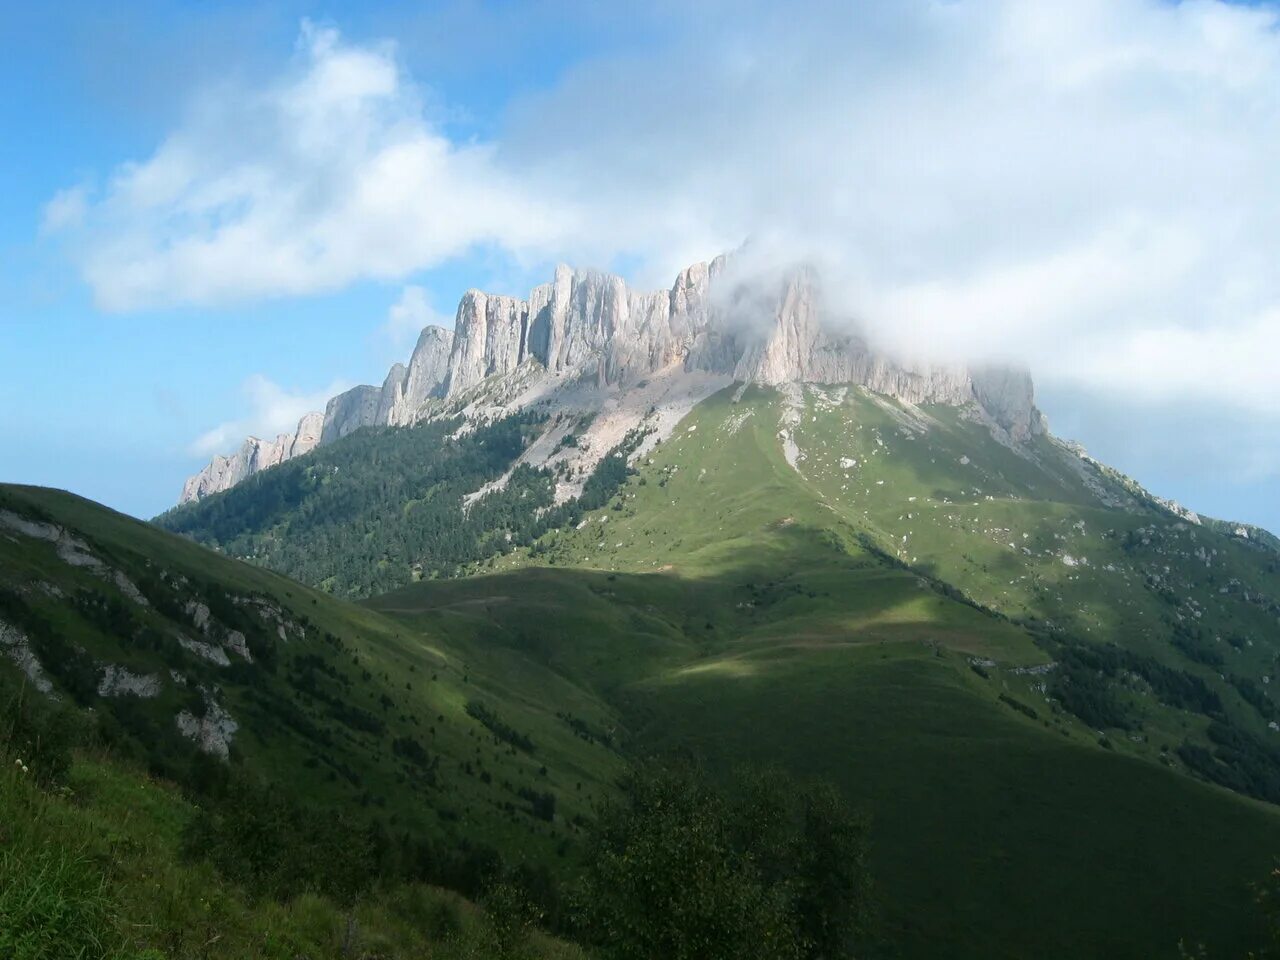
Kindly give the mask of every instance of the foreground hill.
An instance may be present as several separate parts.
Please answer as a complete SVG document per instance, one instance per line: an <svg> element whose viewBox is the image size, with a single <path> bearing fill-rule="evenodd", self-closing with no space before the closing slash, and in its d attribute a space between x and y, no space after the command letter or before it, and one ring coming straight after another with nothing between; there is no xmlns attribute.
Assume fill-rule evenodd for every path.
<svg viewBox="0 0 1280 960"><path fill-rule="evenodd" d="M623 765L613 751L581 739L558 714L572 714L598 725L597 707L563 679L532 667L520 678L490 672L471 652L412 631L373 611L344 603L267 570L242 564L69 494L28 487L0 486L0 668L23 676L33 695L91 712L100 737L159 774L202 791L216 785L225 769L264 779L298 800L348 812L394 836L433 844L440 871L462 873L497 849L513 863L527 861L556 867L580 820Z"/></svg>
<svg viewBox="0 0 1280 960"><path fill-rule="evenodd" d="M584 956L578 949L533 931L525 932L494 903L483 909L448 890L421 884L400 884L354 900L307 892L282 900L263 896L225 877L209 863L185 851L188 827L202 812L172 784L155 778L127 762L92 754L79 756L56 785L42 784L8 761L0 771L0 812L5 848L0 863L0 955L18 960L73 957L79 960L291 960L296 957L464 960L481 956L500 956L503 945L515 939L526 960L572 960ZM13 760L11 745L0 739L0 759Z"/></svg>

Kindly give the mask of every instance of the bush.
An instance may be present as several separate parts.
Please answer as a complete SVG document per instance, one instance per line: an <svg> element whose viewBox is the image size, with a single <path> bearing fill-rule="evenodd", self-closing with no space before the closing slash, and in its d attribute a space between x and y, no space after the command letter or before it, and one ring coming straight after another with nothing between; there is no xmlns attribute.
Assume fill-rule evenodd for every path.
<svg viewBox="0 0 1280 960"><path fill-rule="evenodd" d="M732 957L779 958L845 956L868 925L869 884L865 859L865 822L850 813L835 790L826 786L802 787L777 772L740 775L731 792L718 790L694 769L647 767L633 774L625 784L625 801L604 807L593 830L585 875L575 895L576 919L583 935L609 960L704 960Z"/></svg>
<svg viewBox="0 0 1280 960"><path fill-rule="evenodd" d="M227 879L239 884L255 896L286 900L303 893L318 893L346 905L371 886L384 871L387 843L374 828L343 815L319 814L288 799L282 792L240 777L230 782L224 797L199 809L183 832L183 853L190 859L206 859Z"/></svg>
<svg viewBox="0 0 1280 960"><path fill-rule="evenodd" d="M483 704L477 701L469 701L466 706L466 713L480 723L497 739L527 753L533 753L535 748L533 741L526 735L521 733L501 720L495 713Z"/></svg>

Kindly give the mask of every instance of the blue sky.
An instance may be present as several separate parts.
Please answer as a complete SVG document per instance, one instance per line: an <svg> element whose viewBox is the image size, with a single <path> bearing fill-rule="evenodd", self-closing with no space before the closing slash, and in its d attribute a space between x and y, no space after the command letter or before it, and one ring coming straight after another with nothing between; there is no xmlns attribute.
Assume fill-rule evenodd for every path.
<svg viewBox="0 0 1280 960"><path fill-rule="evenodd" d="M903 352L1028 364L1053 427L1156 491L1205 512L1280 528L1280 391L1272 368L1280 349L1280 287L1268 253L1280 245L1280 192L1272 172L1280 137L1280 47L1271 6L1146 1L807 3L786 16L765 3L649 4L642 15L593 3L192 4L153 1L105 12L97 4L61 3L3 13L0 45L0 331L0 479L61 486L143 517L165 509L208 452L199 439L218 429L265 431L295 406L342 384L376 381L411 348L411 332L391 322L393 307L418 287L432 309L414 318L444 319L469 285L522 294L558 261L620 269L638 283L666 284L679 267L747 239L822 264L834 298L888 346Z"/></svg>

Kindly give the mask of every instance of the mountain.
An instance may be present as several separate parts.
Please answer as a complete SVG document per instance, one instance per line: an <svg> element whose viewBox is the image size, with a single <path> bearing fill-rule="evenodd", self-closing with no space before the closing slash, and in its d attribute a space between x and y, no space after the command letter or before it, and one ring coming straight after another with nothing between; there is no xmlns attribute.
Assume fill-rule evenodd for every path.
<svg viewBox="0 0 1280 960"><path fill-rule="evenodd" d="M1043 430L1043 420L1033 404L1031 380L1025 373L1001 368L979 369L904 364L872 348L849 319L833 314L825 304L815 272L801 267L761 279L729 256L683 270L668 291L636 292L617 276L559 266L551 283L536 287L524 300L469 290L458 305L453 332L431 325L423 331L408 365L395 364L380 387L358 386L330 400L324 414L307 414L294 433L266 442L251 437L233 457L219 457L185 484L179 503L188 503L234 486L248 476L368 426L400 426L461 412L471 416L516 410L535 403L567 403L586 411L612 408L626 420L623 433L643 420L633 394L656 378L663 386L643 397L664 405L667 426L698 400L731 381L774 385L791 382L856 383L882 394L915 403L936 402L972 407L1016 442Z"/></svg>
<svg viewBox="0 0 1280 960"><path fill-rule="evenodd" d="M1275 781L1274 705L1267 692L1276 659L1277 558L1238 538L1208 533L1140 499L1047 436L1015 451L951 407L911 408L855 388L729 388L699 405L604 505L459 579L421 582L369 600L369 606L423 629L526 652L596 689L615 707L637 754L695 755L722 770L742 762L777 763L801 776L830 779L872 816L872 865L893 949L908 957L1176 956L1170 932L1236 956L1249 936L1248 883L1272 861L1277 808L1199 781L1207 775L1235 788Z"/></svg>
<svg viewBox="0 0 1280 960"><path fill-rule="evenodd" d="M694 759L717 784L731 784L742 765L765 765L796 783L823 782L867 815L884 953L897 957L1158 957L1201 942L1216 956L1242 955L1264 936L1250 885L1267 877L1280 843L1280 706L1271 692L1280 662L1280 552L1266 532L1207 518L1162 499L1048 431L1023 371L912 366L881 355L823 306L818 279L806 269L748 279L728 259L685 271L670 291L634 295L615 277L564 270L525 300L467 294L453 335L431 327L383 388L360 387L330 402L316 446L140 525L49 491L7 489L0 552L8 669L122 728L121 738L171 778L249 770L334 811L351 810L424 843L455 877L485 849L571 884L581 875L598 801L618 797L620 777L651 760ZM298 629L274 632L268 606Z"/></svg>
<svg viewBox="0 0 1280 960"><path fill-rule="evenodd" d="M910 402L855 385L738 383L695 402L659 435L601 430L610 413L581 413L562 400L461 430L462 416L398 428L365 428L219 495L159 517L161 525L343 595L370 596L366 606L420 634L535 663L593 697L627 757L694 755L721 772L743 762L779 764L794 775L830 780L872 817L872 858L888 939L900 956L1174 956L1178 938L1240 953L1255 935L1248 884L1265 875L1280 838L1280 712L1270 692L1279 656L1280 556L1258 538L1178 509L1039 428L1015 439L974 403ZM576 454L594 443L598 464L582 478Z"/></svg>
<svg viewBox="0 0 1280 960"><path fill-rule="evenodd" d="M232 456L216 456L206 468L185 482L180 502L192 502L235 485L253 474L308 452L321 442L324 419L319 413L304 415L293 434L281 434L271 441L248 437Z"/></svg>

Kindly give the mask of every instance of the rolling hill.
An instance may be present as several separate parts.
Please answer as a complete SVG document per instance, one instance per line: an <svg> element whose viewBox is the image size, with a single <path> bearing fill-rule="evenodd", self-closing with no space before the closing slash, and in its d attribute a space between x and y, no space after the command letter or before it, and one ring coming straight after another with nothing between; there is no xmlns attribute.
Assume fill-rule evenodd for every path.
<svg viewBox="0 0 1280 960"><path fill-rule="evenodd" d="M598 724L599 705L553 673L534 671L515 679L484 669L483 656L415 632L372 610L347 604L269 571L236 562L145 524L59 491L0 486L0 622L4 631L1 666L24 675L29 688L91 713L105 741L159 775L200 788L228 764L325 809L352 811L398 838L419 838L438 845L445 860L498 849L512 862L532 861L555 868L579 821L623 765L615 751L583 740L558 714L572 714Z"/></svg>

